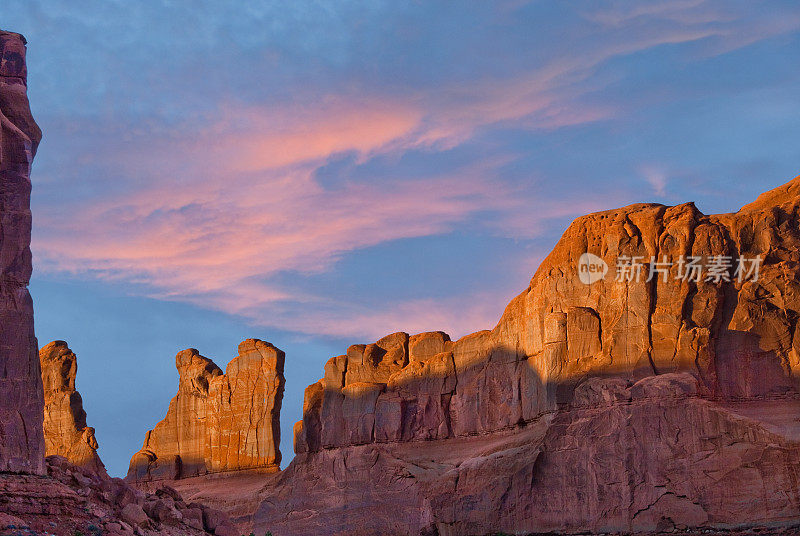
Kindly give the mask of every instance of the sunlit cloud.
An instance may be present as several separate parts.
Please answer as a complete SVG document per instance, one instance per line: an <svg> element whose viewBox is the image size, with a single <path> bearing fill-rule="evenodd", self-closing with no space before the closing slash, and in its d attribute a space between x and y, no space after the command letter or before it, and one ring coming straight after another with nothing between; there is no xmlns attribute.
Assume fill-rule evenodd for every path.
<svg viewBox="0 0 800 536"><path fill-rule="evenodd" d="M74 120L62 133L69 142L63 162L95 171L75 188L71 200L51 199L37 213L34 247L38 271L137 284L145 294L161 299L182 301L240 316L253 323L307 333L376 335L405 325L407 330L448 329L458 334L490 325L499 303L470 288L463 297L438 302L409 298L382 312L333 302L327 295L285 287L277 282L281 274L294 273L298 279L332 270L340 260L354 252L396 240L448 234L467 224L485 235L529 239L541 235L550 223L616 205L623 196L610 184L590 193L547 188L549 178L531 172L532 181L521 185L504 177L504 168L518 157L514 150L496 149L493 157L436 165L412 177L399 173L391 164L411 155L447 156L452 151L481 143L482 135L514 129L536 132L615 122L627 112L621 104L601 101L596 95L608 80L595 75L612 61L663 46L687 45L694 57L721 53L798 28L799 17L762 15L754 22L742 13L726 11L718 2L675 0L634 6L614 2L581 10L568 47L553 46L550 53L533 63L490 74L476 73L472 80L446 80L435 87L395 87L391 81L347 87L293 86L270 102L234 98L223 92L194 116L166 119L157 113L138 124ZM319 178L326 165L348 158L356 172L369 168L369 180L342 173L332 185ZM666 174L648 166L640 174L658 198L667 195ZM279 52L264 52L265 62L279 62ZM48 180L57 182L52 168Z"/></svg>

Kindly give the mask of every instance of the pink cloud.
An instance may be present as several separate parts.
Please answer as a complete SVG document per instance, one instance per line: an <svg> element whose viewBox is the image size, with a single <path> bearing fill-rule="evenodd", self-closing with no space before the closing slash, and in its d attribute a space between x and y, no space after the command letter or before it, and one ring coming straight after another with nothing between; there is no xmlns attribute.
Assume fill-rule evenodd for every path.
<svg viewBox="0 0 800 536"><path fill-rule="evenodd" d="M195 178L188 185L184 177L163 177L160 158L138 160L140 168L145 162L143 186L109 198L95 198L86 203L53 206L38 219L35 247L38 270L86 274L102 279L144 283L153 297L184 301L261 321L281 302L320 304L327 299L323 296L289 294L267 280L283 271L316 272L328 269L343 253L393 240L444 233L477 211L510 210L520 201L493 179L491 165L459 170L457 174L375 184L348 182L327 190L314 177L315 169L336 150L367 154L408 134L404 121L386 124L376 118L377 126L362 128L346 114L337 114L281 130L290 137L301 131L308 140L329 140L331 132L340 131L346 133L332 145L311 142L305 147L294 140L281 144L279 134L262 134L278 140L279 151L252 152L264 139L238 131L229 136L219 123L185 143L173 143L174 158L193 163L184 172ZM310 316L303 315L291 329L340 335L340 328L321 329ZM256 154L264 159L255 166L241 166L242 156ZM247 119L257 130L263 118L248 110ZM196 149L205 143L211 148L203 154ZM378 117L399 117L382 110ZM157 146L161 140L153 139L147 141ZM283 323L276 318L271 325Z"/></svg>
<svg viewBox="0 0 800 536"><path fill-rule="evenodd" d="M382 312L330 303L326 296L291 293L270 281L285 271L311 273L329 270L344 254L394 240L446 233L481 213L482 226L494 233L527 238L536 236L549 220L582 214L615 205L615 193L555 202L537 196L536 188L518 189L496 177L506 158L409 180L387 176L375 177L375 183L347 181L326 188L315 174L336 155L351 154L361 163L377 156L401 156L409 150L443 151L464 144L482 129L509 126L532 129L553 129L613 118L620 110L584 102L585 93L595 90L590 79L599 66L611 59L668 44L713 40L727 47L783 32L794 20L777 25L764 20L738 39L726 19L698 1L661 3L635 12L613 10L588 17L600 26L625 27L601 42L586 41L584 49L553 56L546 64L504 79L479 79L468 85L443 87L434 92L399 95L299 95L293 101L264 106L221 105L218 116L206 118L202 128L127 133L111 152L98 155L93 144L73 161L101 166L137 180L95 185L101 190L89 199L55 203L37 215L35 243L38 270L65 272L144 284L151 296L194 303L247 318L251 321L310 333L377 335L400 328L411 330L446 329L458 334L492 325L503 304L474 293L444 301L408 300ZM286 301L303 304L304 315L280 314ZM688 11L701 9L703 15L690 24L682 20ZM653 20L667 20L669 24L652 26ZM664 186L648 177L656 191Z"/></svg>
<svg viewBox="0 0 800 536"><path fill-rule="evenodd" d="M228 107L223 113L223 117L197 145L198 152L207 152L209 138L216 142L211 148L224 162L225 171L254 171L277 168L298 163L322 160L339 153L352 152L366 156L388 145L411 136L419 126L422 116L421 110L407 103L362 99L329 98L318 104L272 109L252 107L246 108Z"/></svg>
<svg viewBox="0 0 800 536"><path fill-rule="evenodd" d="M227 109L224 118L184 142L172 142L173 158L185 163L178 167L158 151L148 159L149 146L162 147L163 139L147 138L126 157L142 176L141 186L128 185L124 194L92 199L88 202L53 206L38 217L35 247L38 269L48 272L65 272L144 284L152 297L187 302L241 316L256 322L307 333L375 335L386 329L446 329L462 333L465 326L482 327L500 303L470 305L474 310L420 301L404 303L381 316L360 307L330 305L326 296L288 292L269 280L284 271L311 273L328 270L343 254L389 241L448 232L476 213L496 212L495 226L508 214L537 209L529 198L494 177L507 159L499 158L441 175L401 180L384 177L373 183L347 181L327 189L315 177L316 170L332 155L343 151L365 156L420 144L412 135L421 129L407 119L420 116L402 106L372 105L359 115L349 107L300 112L296 124L278 122L275 131L269 130L270 120L289 112ZM300 305L289 311L282 308L285 301ZM536 233L536 225L523 231L526 236ZM164 169L181 173L175 176L164 175Z"/></svg>

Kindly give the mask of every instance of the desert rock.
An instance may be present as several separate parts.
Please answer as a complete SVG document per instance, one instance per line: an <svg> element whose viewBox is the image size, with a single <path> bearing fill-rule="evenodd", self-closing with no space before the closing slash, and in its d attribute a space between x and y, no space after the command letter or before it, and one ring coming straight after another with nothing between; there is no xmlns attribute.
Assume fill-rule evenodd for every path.
<svg viewBox="0 0 800 536"><path fill-rule="evenodd" d="M202 356L194 348L177 353L176 364L180 377L178 392L171 402L165 418L147 433L142 450L133 456L127 478L132 481L172 480L210 473L238 470L275 471L280 465L280 433L279 418L284 386L283 370L285 354L270 344L257 339L247 339L239 345L238 356L229 363L224 374L211 360Z"/></svg>
<svg viewBox="0 0 800 536"><path fill-rule="evenodd" d="M800 177L731 214L705 216L691 203L675 206L640 204L577 218L539 268L528 288L508 305L496 328L452 341L440 331L410 336L399 332L367 345L355 345L326 364L323 378L306 390L303 420L295 425L296 459L262 489L261 500L252 502L252 527L282 534L446 534L624 532L725 529L752 526L792 531L800 522L796 465L800 459L798 372L798 322L800 310ZM606 263L609 273L589 285L580 279L581 258L587 252ZM212 485L197 497L214 497ZM703 267L699 277L689 264Z"/></svg>
<svg viewBox="0 0 800 536"><path fill-rule="evenodd" d="M0 393L0 471L44 473L44 443L42 427L43 396L37 351L38 345L34 334L32 302L27 287L32 271L30 246L31 224L30 200L31 184L30 174L32 162L41 138L41 133L31 114L27 96L26 41L21 35L0 30L0 180L3 184L0 193L0 271Z"/></svg>
<svg viewBox="0 0 800 536"><path fill-rule="evenodd" d="M94 434L94 429L86 425L86 417L81 396L75 387L77 368L77 358L64 341L53 341L42 348L39 353L44 391L45 406L44 411L44 431L46 454L62 456L74 464L105 475L105 468L97 453L98 444Z"/></svg>
<svg viewBox="0 0 800 536"><path fill-rule="evenodd" d="M176 491L168 488L159 488L151 495L138 490L121 480L72 464L61 456L49 456L46 461L47 475L22 475L0 474L0 536L9 536L21 534L38 535L71 536L78 534L106 534L116 536L130 536L146 534L158 534L168 536L198 536L239 534L228 517L217 511L195 503L187 504ZM207 516L213 517L213 528L202 521Z"/></svg>
<svg viewBox="0 0 800 536"><path fill-rule="evenodd" d="M575 221L540 267L526 291L510 303L496 328L452 341L442 332L390 335L373 344L351 346L347 354L329 360L319 388L308 389L303 422L295 428L298 453L375 442L440 439L488 433L514 427L553 411L572 396L572 388L588 377L610 375L631 379L672 372L689 372L697 377L704 395L731 400L778 396L795 390L800 358L795 344L800 297L800 232L798 225L800 178L733 214L705 217L691 203L673 207L643 204L586 216ZM591 285L583 284L578 274L580 257L588 250L612 267L607 277ZM691 259L698 259L708 270L699 280L682 274ZM639 259L639 280L620 273L621 259ZM725 258L730 265L719 280L708 279L715 258ZM741 258L743 273L735 271ZM759 261L757 273L750 270Z"/></svg>

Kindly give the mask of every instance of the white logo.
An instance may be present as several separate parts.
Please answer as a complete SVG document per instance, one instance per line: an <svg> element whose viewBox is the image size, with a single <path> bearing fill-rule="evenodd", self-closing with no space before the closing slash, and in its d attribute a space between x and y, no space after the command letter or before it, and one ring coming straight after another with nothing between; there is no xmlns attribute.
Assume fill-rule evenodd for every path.
<svg viewBox="0 0 800 536"><path fill-rule="evenodd" d="M607 263L601 258L593 254L587 252L580 257L578 265L578 273L580 280L583 284L590 285L603 279L607 274L609 270Z"/></svg>

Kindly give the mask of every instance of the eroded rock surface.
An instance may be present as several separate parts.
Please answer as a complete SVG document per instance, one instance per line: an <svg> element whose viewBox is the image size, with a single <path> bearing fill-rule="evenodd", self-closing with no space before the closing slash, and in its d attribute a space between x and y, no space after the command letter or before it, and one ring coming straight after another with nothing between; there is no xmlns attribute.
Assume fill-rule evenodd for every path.
<svg viewBox="0 0 800 536"><path fill-rule="evenodd" d="M32 271L30 245L31 223L30 201L31 183L30 177L31 165L42 135L31 114L27 96L26 41L21 35L0 30L0 394L0 471L39 473L44 472L44 444L42 428L43 397L37 353L38 345L34 334L32 302L27 287Z"/></svg>
<svg viewBox="0 0 800 536"><path fill-rule="evenodd" d="M56 455L64 457L73 464L101 474L105 474L105 468L97 453L98 444L92 427L87 426L85 413L81 396L74 386L77 372L77 358L64 341L54 341L42 347L39 353L44 391L44 431L46 456Z"/></svg>
<svg viewBox="0 0 800 536"><path fill-rule="evenodd" d="M210 473L238 470L278 471L281 458L279 447L280 439L279 418L284 386L284 353L270 344L257 339L247 339L239 345L238 356L229 363L224 374L211 360L202 356L194 348L177 353L176 364L180 376L178 392L170 403L166 417L147 433L142 450L133 456L127 478L131 481L172 480Z"/></svg>
<svg viewBox="0 0 800 536"><path fill-rule="evenodd" d="M239 532L224 513L200 504L184 501L180 494L168 487L161 487L153 493L146 493L134 488L118 478L113 479L82 467L74 466L61 456L49 456L46 463L47 474L42 476L0 474L0 536L16 536L22 534L33 536L74 536L78 534L117 536L209 536L240 536Z"/></svg>
<svg viewBox="0 0 800 536"><path fill-rule="evenodd" d="M263 490L252 519L255 532L269 530L278 535L347 534L383 534L470 535L548 533L646 533L714 527L726 530L747 525L794 527L798 522L797 478L800 449L796 419L800 404L795 398L761 401L757 413L762 419L781 408L791 407L792 418L756 420L740 411L700 397L697 377L687 373L671 373L634 380L595 377L578 386L572 403L516 429L454 439L368 444L301 454Z"/></svg>
<svg viewBox="0 0 800 536"><path fill-rule="evenodd" d="M534 275L529 287L509 304L496 328L452 341L444 333L392 334L371 345L357 345L326 363L324 377L306 390L303 420L295 425L295 461L262 492L262 505L253 508L253 527L281 534L468 534L603 531L637 531L758 525L793 526L800 520L798 394L798 313L800 309L800 181L799 177L732 214L705 216L690 203L673 207L644 203L578 218ZM588 251L610 267L607 276L588 286L579 278L579 259ZM616 271L633 259L640 265L641 277ZM711 266L727 259L732 266L715 278ZM688 271L690 261L704 267L700 277ZM741 275L735 271L740 258L745 259ZM759 258L758 276L750 270Z"/></svg>
<svg viewBox="0 0 800 536"><path fill-rule="evenodd" d="M629 379L684 370L697 376L703 395L726 400L761 398L795 392L799 362L797 332L800 307L800 234L798 218L800 179L796 179L736 213L706 217L691 204L670 207L643 204L582 217L575 221L540 267L527 290L511 302L496 328L451 341L445 333L392 334L371 345L352 345L345 354L326 363L324 379L307 389L303 421L295 426L297 453L349 445L459 437L511 428L552 411L571 396L572 387L591 376L612 375ZM578 278L579 258L586 252L594 253L612 268L608 276L590 286ZM616 277L615 268L623 258L640 258L642 275L639 281ZM687 263L695 257L708 268L698 281L681 277L681 259ZM733 265L720 281L709 280L711 263L720 255ZM748 272L752 267L751 259L761 259L758 274L735 272L739 257Z"/></svg>
<svg viewBox="0 0 800 536"><path fill-rule="evenodd" d="M690 203L673 207L645 203L577 218L536 273L527 289L509 304L496 328L452 341L445 333L391 334L369 345L356 345L326 363L323 378L306 389L302 420L294 426L295 458L285 471L265 477L260 491L245 476L177 481L175 486L235 514L241 526L278 535L389 534L455 535L604 532L653 534L677 530L689 534L750 529L794 534L800 522L800 395L797 388L800 245L800 177L731 214L705 216ZM589 252L609 267L608 274L589 285L581 281L579 259ZM736 273L740 257L748 262L761 259L756 273ZM642 274L624 274L626 260L638 260ZM727 259L731 266L714 278L710 267ZM704 267L700 277L688 271L690 262ZM248 489L231 501L232 489Z"/></svg>

